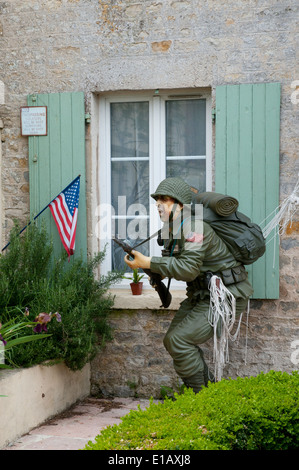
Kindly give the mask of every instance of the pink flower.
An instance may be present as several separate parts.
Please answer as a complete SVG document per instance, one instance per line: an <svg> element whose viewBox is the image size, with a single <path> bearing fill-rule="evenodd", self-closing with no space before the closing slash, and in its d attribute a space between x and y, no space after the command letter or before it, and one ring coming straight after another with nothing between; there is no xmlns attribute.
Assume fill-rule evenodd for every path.
<svg viewBox="0 0 299 470"><path fill-rule="evenodd" d="M43 312L36 317L34 321L38 324L36 326L33 331L39 333L43 331L46 332L47 332L47 324L51 321L52 317L56 317L57 322L61 322L61 315L57 312L53 314L50 311L50 314Z"/></svg>

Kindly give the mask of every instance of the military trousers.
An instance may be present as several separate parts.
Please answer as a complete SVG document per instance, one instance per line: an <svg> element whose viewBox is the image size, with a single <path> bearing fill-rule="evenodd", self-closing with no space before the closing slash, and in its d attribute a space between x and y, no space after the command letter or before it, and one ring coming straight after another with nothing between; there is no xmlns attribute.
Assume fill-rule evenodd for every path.
<svg viewBox="0 0 299 470"><path fill-rule="evenodd" d="M208 320L210 301L209 297L195 302L188 298L181 303L179 309L175 315L165 336L163 342L166 349L172 357L174 369L182 379L192 377L204 371L205 364L202 352L197 345L204 343L214 335L214 331ZM242 312L246 310L248 299L236 298L236 318L238 318Z"/></svg>

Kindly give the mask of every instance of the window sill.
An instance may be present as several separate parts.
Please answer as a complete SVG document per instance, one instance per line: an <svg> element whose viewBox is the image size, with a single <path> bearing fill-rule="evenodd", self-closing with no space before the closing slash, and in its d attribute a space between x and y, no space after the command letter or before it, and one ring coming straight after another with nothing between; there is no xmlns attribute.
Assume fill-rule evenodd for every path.
<svg viewBox="0 0 299 470"><path fill-rule="evenodd" d="M132 295L131 291L129 286L129 288L120 288L110 289L109 292L113 296L115 296L114 301L113 309L133 309L146 310L144 309L156 310L161 308L161 301L158 295L154 289L143 289L143 293L140 295ZM175 290L171 291L172 301L170 305L166 310L178 310L180 304L186 297L186 289L182 290Z"/></svg>

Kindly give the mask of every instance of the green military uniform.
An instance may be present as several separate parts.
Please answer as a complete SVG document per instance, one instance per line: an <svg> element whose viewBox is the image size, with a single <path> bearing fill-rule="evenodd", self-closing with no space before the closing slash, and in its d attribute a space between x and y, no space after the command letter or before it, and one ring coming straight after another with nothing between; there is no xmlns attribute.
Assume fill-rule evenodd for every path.
<svg viewBox="0 0 299 470"><path fill-rule="evenodd" d="M185 384L197 392L206 384L209 377L202 350L198 346L212 337L214 332L208 318L210 303L210 293L206 279L206 273L211 272L222 278L224 283L229 279L226 286L236 299L236 314L237 318L246 308L249 298L253 291L252 287L248 280L246 271L230 252L225 244L208 224L193 217L187 217L187 219L169 225L169 236L164 242L165 253L169 256L151 257L151 271L160 274L165 277L187 282L187 297L181 304L164 338L164 345L173 359L174 368ZM152 197L156 198L162 193L171 197L175 197L178 201L189 205L191 199L186 195L180 197L180 191L171 192L168 188L163 188L162 181ZM170 178L163 181L179 180L176 178Z"/></svg>

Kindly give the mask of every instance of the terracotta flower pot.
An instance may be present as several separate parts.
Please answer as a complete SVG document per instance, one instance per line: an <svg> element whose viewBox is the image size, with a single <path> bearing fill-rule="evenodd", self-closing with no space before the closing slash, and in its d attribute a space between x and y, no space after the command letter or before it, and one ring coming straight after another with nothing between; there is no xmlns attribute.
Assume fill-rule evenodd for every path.
<svg viewBox="0 0 299 470"><path fill-rule="evenodd" d="M142 293L143 282L140 282L136 283L132 282L131 284L130 282L131 290L133 295L141 295Z"/></svg>

